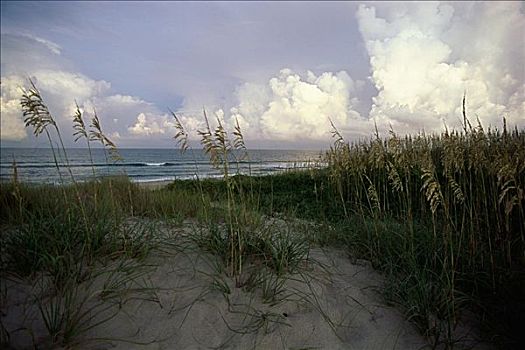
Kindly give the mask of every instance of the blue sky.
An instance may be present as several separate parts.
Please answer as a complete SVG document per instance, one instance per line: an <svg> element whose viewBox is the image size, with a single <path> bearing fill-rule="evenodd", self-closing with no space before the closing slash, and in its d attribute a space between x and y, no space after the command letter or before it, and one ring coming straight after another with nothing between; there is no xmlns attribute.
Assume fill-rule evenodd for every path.
<svg viewBox="0 0 525 350"><path fill-rule="evenodd" d="M511 125L525 126L525 42L525 18L523 4L519 2L495 3L236 2L2 2L1 13L2 146L27 146L44 145L46 140L33 138L30 130L24 130L19 104L20 86L27 85L27 76L35 80L65 135L71 129L72 109L76 99L89 119L95 107L107 133L122 147L173 147L174 124L167 107L177 112L196 142L196 130L203 128L202 107L214 118L219 117L230 129L238 119L251 148L321 148L331 143L329 117L349 140L366 137L373 132L374 123L384 132L391 127L398 133L442 130L443 126L459 127L460 103L463 92L467 91L468 111L487 125L500 126L503 115Z"/></svg>

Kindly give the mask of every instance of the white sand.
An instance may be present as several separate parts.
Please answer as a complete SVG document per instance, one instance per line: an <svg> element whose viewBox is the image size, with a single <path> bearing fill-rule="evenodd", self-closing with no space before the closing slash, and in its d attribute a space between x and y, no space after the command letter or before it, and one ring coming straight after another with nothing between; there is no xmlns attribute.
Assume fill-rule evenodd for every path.
<svg viewBox="0 0 525 350"><path fill-rule="evenodd" d="M353 265L344 252L332 249L324 250L315 247L300 272L287 277L284 290L280 296L283 300L274 304L263 302L260 288L252 292L236 287L234 281L224 274L218 274L215 257L190 249L171 249L148 259L147 263L154 266L134 284L134 288L155 287L138 294L138 299L128 300L130 295L111 299L114 304L111 310L119 311L115 317L85 333L80 348L113 349L375 349L419 349L428 344L411 323L405 320L399 310L385 305L379 293L383 279L368 264ZM36 342L43 342L45 332L37 310L25 297L29 291L28 286L11 284L2 308L4 325L11 333L11 341L14 348L31 347L32 339L27 330L12 332L21 326L31 328ZM93 285L86 285L85 290L93 295L106 283L117 278L106 273ZM97 296L89 304L109 305ZM232 293L226 293L217 284L226 285ZM105 338L105 341L87 342L89 338ZM107 312L95 317L100 320Z"/></svg>

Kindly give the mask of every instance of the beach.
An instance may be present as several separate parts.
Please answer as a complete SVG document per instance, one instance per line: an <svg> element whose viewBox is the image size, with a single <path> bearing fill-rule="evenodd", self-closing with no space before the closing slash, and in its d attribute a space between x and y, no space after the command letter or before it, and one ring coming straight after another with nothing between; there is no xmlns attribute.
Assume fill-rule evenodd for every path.
<svg viewBox="0 0 525 350"><path fill-rule="evenodd" d="M117 309L119 314L100 325L88 330L81 338L80 348L115 349L183 349L215 348L248 349L302 349L309 348L332 349L420 349L427 342L395 307L386 305L379 293L384 279L366 262L351 263L346 253L340 250L312 248L302 266L296 273L283 277L282 291L272 300L265 300L260 289L248 290L247 285L239 286L230 278L215 269L216 257L188 246L184 249L164 249L154 253L141 264L144 272L136 283L145 289L139 291L131 289L127 292L134 298L119 297L102 302L100 291L108 281L108 275L102 275L82 285L82 292L91 295L83 307L88 308L97 305L91 312L110 306L90 321L95 323ZM31 302L35 293L46 293L36 284L32 285L11 279L2 307L3 325L9 333L12 348L31 348L33 340L42 345L49 342L36 305ZM163 234L177 239L192 234L193 224L189 223L180 228L164 227ZM258 266L248 266L243 279Z"/></svg>
<svg viewBox="0 0 525 350"><path fill-rule="evenodd" d="M178 164L134 162L135 175L103 176L73 181L80 168L85 174L94 171L87 166L56 164L60 171L51 183L24 182L13 165L11 179L0 186L1 264L0 340L4 348L167 349L179 348L330 349L489 349L520 344L523 305L521 257L524 230L518 188L512 184L524 173L511 162L525 134L516 130L511 134L481 134L502 147L483 142L484 154L491 152L492 161L476 162L476 150L469 148L480 135L460 135L453 139L447 134L388 140L389 149L376 139L354 144L337 143L326 156L326 166L294 169L275 168L271 175L250 176L237 172L239 163L228 162L230 150L219 132L215 141L224 146L209 150L211 167L223 175L174 180L166 176L151 178L158 169L177 168ZM476 171L485 176L480 188L490 183L490 204L482 191L467 192ZM52 177L49 158L37 164L25 158L26 175L38 170ZM464 163L456 163L452 151L463 147L473 154ZM482 209L488 221L466 221ZM502 231L486 231L489 221ZM508 162L502 169L493 165L502 159ZM490 209L504 203L507 211ZM469 170L470 176L452 176Z"/></svg>

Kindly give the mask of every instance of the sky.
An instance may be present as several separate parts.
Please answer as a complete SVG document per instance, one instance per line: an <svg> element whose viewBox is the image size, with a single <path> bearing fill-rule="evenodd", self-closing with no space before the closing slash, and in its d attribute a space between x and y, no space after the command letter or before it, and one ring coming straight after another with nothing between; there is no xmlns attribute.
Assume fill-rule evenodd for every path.
<svg viewBox="0 0 525 350"><path fill-rule="evenodd" d="M88 120L96 110L106 134L120 147L174 148L175 122L169 111L175 112L187 130L194 145L198 144L197 130L204 129L203 108L214 126L217 118L231 131L238 120L249 148L312 149L327 148L332 141L330 119L348 141L370 138L376 126L385 137L390 129L398 134L442 132L444 128L461 130L461 99L466 94L468 116L475 125L478 119L484 127L502 127L503 116L509 126L525 127L525 6L522 2L168 2L1 2L1 147L44 147L47 140L33 137L31 129L25 129L20 104L21 92L31 78L39 89L69 146L83 147L86 143L75 143L71 134L76 102Z"/></svg>

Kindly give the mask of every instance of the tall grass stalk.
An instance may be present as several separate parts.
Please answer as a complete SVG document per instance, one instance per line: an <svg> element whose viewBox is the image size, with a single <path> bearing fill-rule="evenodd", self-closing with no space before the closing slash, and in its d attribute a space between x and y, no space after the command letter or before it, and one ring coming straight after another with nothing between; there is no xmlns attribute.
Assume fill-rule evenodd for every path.
<svg viewBox="0 0 525 350"><path fill-rule="evenodd" d="M90 139L89 134L84 121L81 110L77 102L75 102L76 108L75 114L73 120L73 127L75 131L72 135L75 137L74 141L77 142L80 138L84 138L88 149L89 158L92 168L93 178L96 179L96 174L94 164Z"/></svg>
<svg viewBox="0 0 525 350"><path fill-rule="evenodd" d="M89 230L85 208L77 188L77 184L73 175L61 133L59 128L43 99L41 94L32 80L28 79L31 86L30 90L24 90L20 103L22 108L25 123L26 127L31 126L33 127L35 136L37 136L44 131L48 139L52 152L55 164L63 186L63 181L61 176L59 164L51 136L48 130L48 127L52 127L58 138L63 155L66 164L66 168L74 185L76 190L78 203L81 209L83 221L85 225L86 230Z"/></svg>
<svg viewBox="0 0 525 350"><path fill-rule="evenodd" d="M190 149L195 169L195 178L199 187L199 192L201 197L202 203L202 207L204 211L205 221L208 222L208 212L202 184L199 177L199 170L196 158L194 153L193 148L190 148L190 144L189 135L184 126L177 115L170 109L169 111L172 115L175 121L175 127L178 132L174 135L174 139L180 147L180 151L182 155L189 149Z"/></svg>

